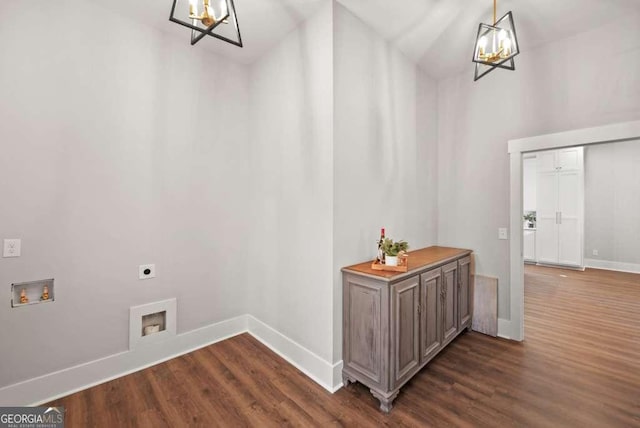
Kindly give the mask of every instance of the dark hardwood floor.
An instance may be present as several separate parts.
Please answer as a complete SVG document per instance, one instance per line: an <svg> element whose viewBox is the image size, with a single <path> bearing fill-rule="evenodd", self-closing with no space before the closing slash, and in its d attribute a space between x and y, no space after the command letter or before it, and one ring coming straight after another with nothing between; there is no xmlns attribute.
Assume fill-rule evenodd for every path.
<svg viewBox="0 0 640 428"><path fill-rule="evenodd" d="M457 339L403 388L390 415L378 411L378 403L362 385L354 384L331 395L249 335L242 335L122 378L97 386L50 403L67 407L67 427L256 426L361 426L562 427L640 427L640 276L596 270L582 272L527 266L525 292L525 342L517 343L468 332Z"/></svg>

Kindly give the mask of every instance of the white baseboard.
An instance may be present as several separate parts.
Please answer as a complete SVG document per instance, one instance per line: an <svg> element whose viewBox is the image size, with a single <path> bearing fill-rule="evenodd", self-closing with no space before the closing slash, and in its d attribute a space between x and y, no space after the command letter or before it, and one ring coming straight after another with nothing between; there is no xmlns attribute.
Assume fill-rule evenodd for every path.
<svg viewBox="0 0 640 428"><path fill-rule="evenodd" d="M500 318L498 318L498 334L497 332L498 337L504 338L507 339L511 339L512 327L511 320L504 319Z"/></svg>
<svg viewBox="0 0 640 428"><path fill-rule="evenodd" d="M602 269L622 272L635 273L640 273L640 264L629 263L592 259L584 259L585 267L589 268Z"/></svg>
<svg viewBox="0 0 640 428"><path fill-rule="evenodd" d="M341 376L342 362L331 364L297 343L250 315L243 315L237 317L174 336L162 342L145 345L126 351L0 388L0 406L39 405L144 369L240 334L248 332L324 388L333 393L342 386Z"/></svg>
<svg viewBox="0 0 640 428"><path fill-rule="evenodd" d="M342 362L331 364L316 354L251 315L247 315L248 327L248 332L257 339L324 388L332 393L338 390L342 385L342 380L340 375L338 384L335 378L335 372L338 368L341 373Z"/></svg>
<svg viewBox="0 0 640 428"><path fill-rule="evenodd" d="M344 365L342 360L337 363L333 365L333 389L330 391L333 393L340 389L342 386L343 388L342 370Z"/></svg>

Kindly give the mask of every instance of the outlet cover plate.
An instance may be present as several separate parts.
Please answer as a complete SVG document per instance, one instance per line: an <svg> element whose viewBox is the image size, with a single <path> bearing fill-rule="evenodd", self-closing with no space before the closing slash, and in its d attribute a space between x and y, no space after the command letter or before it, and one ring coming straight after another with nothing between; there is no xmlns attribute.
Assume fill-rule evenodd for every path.
<svg viewBox="0 0 640 428"><path fill-rule="evenodd" d="M499 239L502 240L508 240L508 229L506 228L499 228Z"/></svg>
<svg viewBox="0 0 640 428"><path fill-rule="evenodd" d="M21 253L21 239L4 239L3 253L3 257L7 258L12 257L20 257Z"/></svg>
<svg viewBox="0 0 640 428"><path fill-rule="evenodd" d="M142 279L140 280L155 278L156 276L156 271L155 264L147 264L143 265L139 265L139 279Z"/></svg>

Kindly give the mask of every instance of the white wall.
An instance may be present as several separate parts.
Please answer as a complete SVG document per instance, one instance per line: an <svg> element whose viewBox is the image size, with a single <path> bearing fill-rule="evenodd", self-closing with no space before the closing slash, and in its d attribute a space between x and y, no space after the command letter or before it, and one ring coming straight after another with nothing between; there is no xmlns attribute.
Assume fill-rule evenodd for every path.
<svg viewBox="0 0 640 428"><path fill-rule="evenodd" d="M385 227L389 238L406 240L415 249L436 243L437 210L436 206L437 176L436 85L418 70L415 65L365 24L337 3L334 10L334 78L335 82L334 199L333 261L334 267L334 360L340 360L342 355L342 288L340 268L345 266L374 258L381 227Z"/></svg>
<svg viewBox="0 0 640 428"><path fill-rule="evenodd" d="M585 258L618 263L640 264L640 140L590 146L585 149ZM594 249L598 251L597 256L592 253Z"/></svg>
<svg viewBox="0 0 640 428"><path fill-rule="evenodd" d="M330 363L332 344L332 237L333 211L333 83L332 4L328 2L318 12L251 67L250 147L251 151L252 188L250 214L255 221L250 242L249 283L249 313Z"/></svg>
<svg viewBox="0 0 640 428"><path fill-rule="evenodd" d="M248 189L248 70L229 61L202 55L185 42L176 42L153 30L79 0L59 2L3 2L0 17L0 169L1 173L0 238L22 238L22 258L0 260L0 387L128 349L128 315L130 306L177 296L179 333L245 313L246 214L249 210ZM10 283L55 277L55 303L10 309ZM158 278L139 282L137 266L143 263L156 263ZM100 29L96 32L95 21L85 20L89 16L100 16Z"/></svg>
<svg viewBox="0 0 640 428"><path fill-rule="evenodd" d="M525 50L516 59L516 72L498 70L473 83L471 62L468 72L440 82L438 96L439 165L438 232L439 244L471 248L476 252L476 272L499 277L499 318L509 319L509 241L498 241L497 228L509 226L509 159L507 155L507 140L637 119L640 113L640 28L638 24L640 17L636 15L580 35L529 51ZM607 60L603 61L597 52L607 52ZM524 41L527 34L518 34Z"/></svg>

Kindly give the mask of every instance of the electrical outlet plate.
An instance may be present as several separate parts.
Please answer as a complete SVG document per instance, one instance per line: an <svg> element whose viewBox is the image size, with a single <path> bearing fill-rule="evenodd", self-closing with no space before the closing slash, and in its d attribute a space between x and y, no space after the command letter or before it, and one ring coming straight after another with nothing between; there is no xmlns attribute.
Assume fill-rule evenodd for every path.
<svg viewBox="0 0 640 428"><path fill-rule="evenodd" d="M156 276L156 271L155 264L148 264L144 265L140 265L139 268L139 279L142 279L140 280L155 278Z"/></svg>
<svg viewBox="0 0 640 428"><path fill-rule="evenodd" d="M593 249L593 256L597 256L599 255L599 251L597 249Z"/></svg>
<svg viewBox="0 0 640 428"><path fill-rule="evenodd" d="M4 239L3 253L3 257L7 258L12 257L20 257L21 253L21 239Z"/></svg>
<svg viewBox="0 0 640 428"><path fill-rule="evenodd" d="M499 228L499 239L502 240L508 240L508 229L506 228Z"/></svg>

